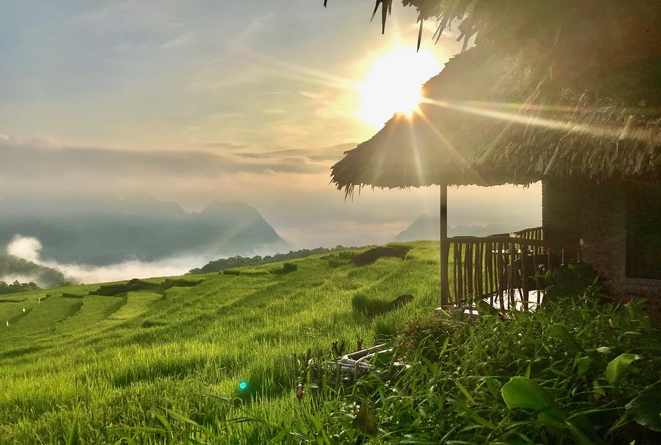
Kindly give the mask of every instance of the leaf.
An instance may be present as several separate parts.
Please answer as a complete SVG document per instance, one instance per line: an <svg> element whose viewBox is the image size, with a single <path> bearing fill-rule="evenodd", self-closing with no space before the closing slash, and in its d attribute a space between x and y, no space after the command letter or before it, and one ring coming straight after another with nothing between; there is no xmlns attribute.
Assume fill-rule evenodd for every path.
<svg viewBox="0 0 661 445"><path fill-rule="evenodd" d="M621 381L628 371L628 370L632 363L641 357L637 355L628 353L621 354L610 362L608 364L606 368L606 378L610 384L614 386Z"/></svg>
<svg viewBox="0 0 661 445"><path fill-rule="evenodd" d="M661 431L661 381L648 387L640 394L625 406L628 415L639 424L655 431Z"/></svg>
<svg viewBox="0 0 661 445"><path fill-rule="evenodd" d="M539 419L557 428L566 428L567 424L566 425L565 417L563 412L557 408L552 407L543 411L538 414L538 419Z"/></svg>
<svg viewBox="0 0 661 445"><path fill-rule="evenodd" d="M467 400L470 404L475 404L474 400L468 391L462 384L455 380L454 382L457 387L460 391L466 398Z"/></svg>
<svg viewBox="0 0 661 445"><path fill-rule="evenodd" d="M574 337L566 326L562 324L555 324L547 327L547 334L551 337L562 342L566 346L568 346L571 350L576 351L582 351L583 349L580 344L576 341Z"/></svg>
<svg viewBox="0 0 661 445"><path fill-rule="evenodd" d="M217 436L209 428L194 421L182 414L170 409L164 408L164 410L174 418L182 422L194 427L194 429L198 430L202 432L211 438L217 439Z"/></svg>
<svg viewBox="0 0 661 445"><path fill-rule="evenodd" d="M376 431L376 422L375 417L373 412L365 402L360 407L359 411L356 416L354 420L354 426L359 430L367 434L374 434Z"/></svg>
<svg viewBox="0 0 661 445"><path fill-rule="evenodd" d="M499 311L487 302L483 300L479 300L476 304L476 307L480 315L492 315L496 316L499 315Z"/></svg>
<svg viewBox="0 0 661 445"><path fill-rule="evenodd" d="M484 380L488 391L493 397L497 397L497 395L501 386L500 382L495 378L493 377L486 377Z"/></svg>
<svg viewBox="0 0 661 445"><path fill-rule="evenodd" d="M486 419L478 414L473 410L465 406L462 411L457 413L463 416L472 420L485 427L493 430L497 429L497 426L487 419Z"/></svg>
<svg viewBox="0 0 661 445"><path fill-rule="evenodd" d="M586 357L577 357L574 362L577 369L577 372L578 376L582 376L586 374L592 362L592 359L588 356L584 356Z"/></svg>
<svg viewBox="0 0 661 445"><path fill-rule="evenodd" d="M166 430L167 432L172 433L172 428L166 417L161 413L157 411L153 410L155 411L152 411L153 414L159 421Z"/></svg>
<svg viewBox="0 0 661 445"><path fill-rule="evenodd" d="M545 391L534 381L518 376L510 379L510 381L503 386L500 393L509 409L518 408L531 409L536 411L540 411L548 409L552 407L551 401Z"/></svg>
<svg viewBox="0 0 661 445"><path fill-rule="evenodd" d="M76 445L80 443L79 440L78 422L76 418L73 423L69 432L69 435L67 441L67 445Z"/></svg>

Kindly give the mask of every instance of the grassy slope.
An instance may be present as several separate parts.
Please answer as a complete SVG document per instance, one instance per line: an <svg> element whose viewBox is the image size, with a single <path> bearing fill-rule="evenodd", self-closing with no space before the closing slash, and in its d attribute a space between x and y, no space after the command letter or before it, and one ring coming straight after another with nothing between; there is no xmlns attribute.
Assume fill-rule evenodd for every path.
<svg viewBox="0 0 661 445"><path fill-rule="evenodd" d="M0 438L0 443L65 443L73 433L83 443L117 442L124 435L140 436L140 428L161 427L177 420L162 414L173 410L215 430L222 443L263 443L290 420L292 411L301 407L293 392L296 372L292 355L311 349L313 355L328 354L332 340L343 340L352 345L361 338L366 345L402 326L408 316L431 313L437 298L438 278L437 243L415 242L406 260L382 259L364 268L346 264L330 268L328 255L293 261L299 269L286 275L268 273L282 265L272 264L243 270L239 276L213 274L182 278L203 281L194 287L173 287L161 293L136 292L115 296L88 295L100 286L80 286L0 297ZM358 293L387 301L407 292L416 297L411 305L371 318L352 310L351 298ZM254 401L235 405L217 398L239 396L238 383L247 380ZM259 422L232 423L227 420L245 416L260 418ZM330 262L335 266L340 254L334 253Z"/></svg>

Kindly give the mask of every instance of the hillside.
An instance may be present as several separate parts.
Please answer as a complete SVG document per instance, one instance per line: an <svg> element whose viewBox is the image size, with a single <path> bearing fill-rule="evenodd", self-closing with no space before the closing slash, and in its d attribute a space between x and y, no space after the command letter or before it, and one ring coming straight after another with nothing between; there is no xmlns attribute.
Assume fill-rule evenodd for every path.
<svg viewBox="0 0 661 445"><path fill-rule="evenodd" d="M216 443L265 443L274 433L266 423L232 423L225 420L247 416L268 419L287 418L300 404L291 394L301 371L291 358L310 350L311 357L329 356L332 341L344 342L348 353L361 338L366 346L393 335L412 315L430 314L435 303L438 284L437 244L416 243L405 259L385 258L365 267L350 264L351 252L336 252L290 261L291 268L278 263L220 273L102 285L73 286L0 298L0 372L3 390L0 394L0 444L45 442L66 442L75 423L81 443L114 442L125 435L143 437L135 443L151 443L131 427L163 426L157 417L171 409L213 427L223 439ZM356 296L386 303L404 293L416 296L412 304L376 315L368 315L351 303ZM223 401L252 396L261 398L255 404ZM245 391L238 388L243 380L248 386Z"/></svg>
<svg viewBox="0 0 661 445"><path fill-rule="evenodd" d="M33 282L40 287L44 288L64 285L67 281L62 273L56 270L46 267L38 265L34 263L8 254L0 253L0 281L7 283L12 283L16 281L23 283Z"/></svg>
<svg viewBox="0 0 661 445"><path fill-rule="evenodd" d="M359 251L331 252L296 260L199 275L77 286L0 297L0 445L22 443L211 444L282 444L493 443L613 443L659 444L661 439L661 395L659 330L651 326L640 302L606 304L596 289L546 303L537 311L501 314L480 308L481 316L467 316L460 310L431 317L437 299L438 277L437 242L417 242ZM373 343L397 339L394 352L378 354L372 363L378 368L356 380L327 360ZM399 251L398 257L376 257L375 252Z"/></svg>
<svg viewBox="0 0 661 445"><path fill-rule="evenodd" d="M351 249L341 246L337 246L333 248L328 248L320 247L312 249L302 249L285 253L277 253L273 255L248 257L237 256L210 261L205 265L199 268L191 269L188 273L193 275L217 272L228 269L239 267L263 265L271 263L282 262L289 260L303 258L316 254L322 254Z"/></svg>
<svg viewBox="0 0 661 445"><path fill-rule="evenodd" d="M4 223L0 226L0 245L8 245L16 235L37 238L42 246L40 253L42 259L58 263L69 263L103 266L130 260L153 261L176 256L195 255L214 257L253 254L266 251L271 252L287 250L287 244L253 207L241 202L215 202L199 213L185 211L175 203L160 201L148 195L136 195L121 199L108 195L103 195L90 198L48 197L7 197L0 201L0 217Z"/></svg>

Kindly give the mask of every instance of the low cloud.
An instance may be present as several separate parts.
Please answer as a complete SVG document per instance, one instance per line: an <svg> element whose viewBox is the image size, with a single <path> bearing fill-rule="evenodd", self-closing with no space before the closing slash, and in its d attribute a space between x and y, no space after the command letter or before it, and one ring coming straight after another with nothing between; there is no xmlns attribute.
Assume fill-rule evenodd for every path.
<svg viewBox="0 0 661 445"><path fill-rule="evenodd" d="M387 242L423 213L438 214L439 194L437 187L400 190L372 190L368 186L349 200L330 181L330 167L342 157L345 151L354 148L355 144L328 145L316 148L292 149L278 144L264 145L255 144L247 145L216 141L209 145L200 145L196 151L181 152L167 151L140 151L60 145L52 141L40 145L37 139L21 140L7 136L0 139L0 198L16 195L56 195L109 194L120 197L143 191L163 201L174 201L188 211L200 211L212 202L232 200L242 201L256 208L270 224L296 248L342 245L359 245ZM527 226L539 225L541 221L541 188L534 185L527 189L508 187L460 187L449 190L449 216L451 225L484 225L488 223L516 220ZM179 264L177 258L156 264L130 264L131 268L153 267L153 273L170 273L169 266ZM69 269L79 276L101 273L84 266ZM184 271L204 263L204 258L185 265ZM27 252L36 245L20 244ZM114 270L126 270L120 264ZM518 202L513 208L509 202Z"/></svg>
<svg viewBox="0 0 661 445"><path fill-rule="evenodd" d="M27 237L20 235L15 235L8 245L7 250L8 254L28 261L35 262L39 261L40 253L42 246L41 242L37 239L33 237Z"/></svg>
<svg viewBox="0 0 661 445"><path fill-rule="evenodd" d="M206 151L198 150L178 151L156 150L125 150L106 148L94 148L75 146L57 146L35 143L34 139L19 142L11 139L0 140L0 176L18 177L26 181L51 181L66 177L75 176L77 172L94 172L99 176L150 178L160 176L171 178L214 176L244 172L261 173L272 171L293 173L317 173L328 169L329 152L328 148L291 150L273 149L266 147L255 147L248 153L243 146L226 143L213 145L222 150ZM337 156L336 151L329 149Z"/></svg>
<svg viewBox="0 0 661 445"><path fill-rule="evenodd" d="M7 246L7 253L42 266L57 270L63 273L68 280L79 283L95 283L119 281L135 278L145 278L183 275L193 268L200 267L215 258L206 257L201 255L189 255L173 257L151 262L146 262L135 260L127 261L107 266L97 266L81 264L65 264L41 259L40 254L43 244L36 238L17 234ZM1 277L4 282L12 282L16 280L23 282L35 281L35 277L19 275Z"/></svg>

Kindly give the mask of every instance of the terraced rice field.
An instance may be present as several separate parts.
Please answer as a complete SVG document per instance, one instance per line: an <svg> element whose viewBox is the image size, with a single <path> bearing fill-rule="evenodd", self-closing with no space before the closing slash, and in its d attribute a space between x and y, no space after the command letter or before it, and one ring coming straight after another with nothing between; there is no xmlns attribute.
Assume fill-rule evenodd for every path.
<svg viewBox="0 0 661 445"><path fill-rule="evenodd" d="M431 313L437 300L438 278L437 242L412 243L405 259L383 258L371 265L355 266L348 261L352 254L343 252L291 261L296 267L284 274L283 263L238 270L238 275L227 273L152 279L102 285L82 285L0 297L0 432L0 444L29 443L65 443L74 439L80 443L164 443L184 441L184 417L209 428L221 443L266 443L296 418L295 412L310 400L300 402L293 393L301 371L293 357L309 350L312 357L329 357L333 340L343 342L353 349L360 338L366 346L393 336L409 316ZM371 315L352 305L352 299L358 294L367 299L389 301L402 294L414 294L413 302L398 309Z"/></svg>

